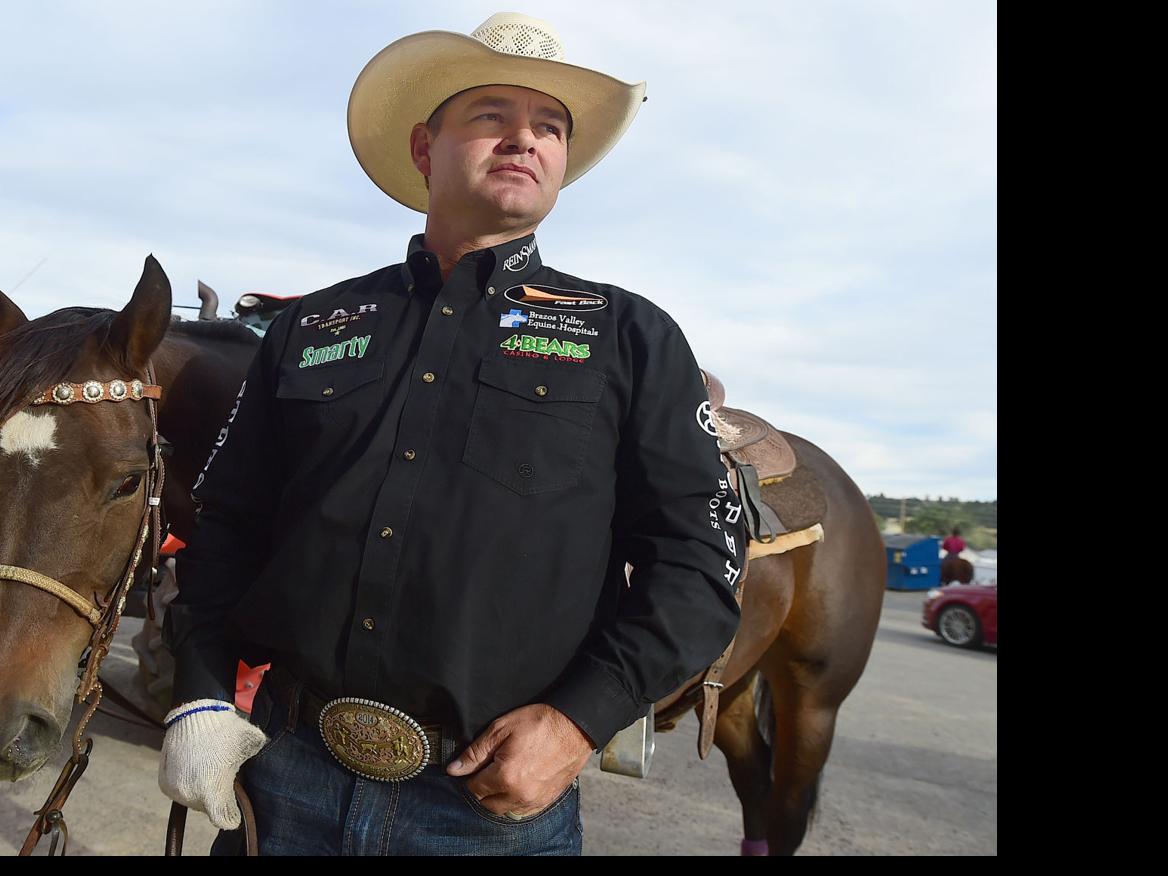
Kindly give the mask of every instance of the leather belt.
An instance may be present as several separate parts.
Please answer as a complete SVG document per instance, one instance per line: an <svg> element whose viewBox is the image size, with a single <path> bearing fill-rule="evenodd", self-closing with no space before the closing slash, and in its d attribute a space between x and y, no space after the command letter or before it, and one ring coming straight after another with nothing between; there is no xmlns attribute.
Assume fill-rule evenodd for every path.
<svg viewBox="0 0 1168 876"><path fill-rule="evenodd" d="M265 684L270 681L279 693L278 698L296 709L296 720L323 736L326 746L340 762L352 771L367 778L398 781L413 777L426 766L446 767L464 747L444 724L419 716L411 717L391 707L370 701L351 698L328 700L300 683L286 670L274 664L264 677ZM336 713L338 705L368 703L370 706L358 706L364 716L376 715L383 719L387 717L407 732L406 742L413 740L415 723L419 731L417 743L421 743L420 736L424 735L429 757L416 770L400 777L388 778L363 772L337 753L338 738L335 732L322 731L321 715L326 712L326 725L329 713ZM298 688L299 692L293 704L293 694ZM395 740L395 745L401 745L401 740ZM393 713L401 718L387 714Z"/></svg>

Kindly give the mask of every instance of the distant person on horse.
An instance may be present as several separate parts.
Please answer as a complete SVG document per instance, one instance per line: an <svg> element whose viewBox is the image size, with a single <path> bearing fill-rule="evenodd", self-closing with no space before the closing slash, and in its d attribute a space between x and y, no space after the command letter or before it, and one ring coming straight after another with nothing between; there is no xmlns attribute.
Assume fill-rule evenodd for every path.
<svg viewBox="0 0 1168 876"><path fill-rule="evenodd" d="M954 526L950 535L942 542L942 549L946 551L948 555L956 556L966 549L966 543L961 537L959 527Z"/></svg>
<svg viewBox="0 0 1168 876"><path fill-rule="evenodd" d="M582 854L578 775L594 752L723 652L740 623L734 588L746 561L746 532L713 435L697 417L709 401L698 366L678 323L651 301L615 286L571 276L545 265L533 234L566 186L595 165L621 138L643 102L644 83L632 84L565 62L560 39L546 22L511 13L494 15L470 35L427 30L395 41L372 59L357 79L348 106L349 139L365 172L391 198L426 215L425 231L409 240L405 261L294 300L272 323L193 494L200 507L195 534L177 561L178 592L164 627L176 661L174 707L168 716L158 779L164 794L207 815L220 830L211 854L237 854L241 814L231 787L236 773L253 806L260 854L485 855ZM235 668L271 661L248 720L233 707ZM649 265L667 254L645 250L639 256ZM588 266L607 277L607 258Z"/></svg>

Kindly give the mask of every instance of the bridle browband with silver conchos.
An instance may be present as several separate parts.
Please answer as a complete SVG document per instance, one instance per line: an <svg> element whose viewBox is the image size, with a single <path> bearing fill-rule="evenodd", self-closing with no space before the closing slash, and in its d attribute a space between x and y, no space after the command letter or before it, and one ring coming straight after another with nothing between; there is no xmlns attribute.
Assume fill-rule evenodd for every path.
<svg viewBox="0 0 1168 876"><path fill-rule="evenodd" d="M161 498L164 479L164 464L158 432L156 401L161 398L162 388L156 383L152 364L147 362L147 381L115 379L107 381L88 380L81 384L62 382L32 398L26 406L53 404L64 406L76 403L96 404L102 402L145 401L151 420L151 434L148 449L149 464L144 492L146 496L138 537L124 574L106 598L95 592L95 603L58 581L33 570L0 564L0 579L23 583L50 593L65 602L94 627L76 698L82 704L93 692L95 696L78 725L73 737L73 755L66 764L42 808L36 812L37 819L19 853L27 857L46 833L53 833L49 854L54 855L61 838L61 854L65 854L68 837L62 808L70 792L84 771L93 742L89 737L82 752L82 736L102 697L103 690L98 672L114 638L149 532L153 532L151 566L157 565L161 526Z"/></svg>

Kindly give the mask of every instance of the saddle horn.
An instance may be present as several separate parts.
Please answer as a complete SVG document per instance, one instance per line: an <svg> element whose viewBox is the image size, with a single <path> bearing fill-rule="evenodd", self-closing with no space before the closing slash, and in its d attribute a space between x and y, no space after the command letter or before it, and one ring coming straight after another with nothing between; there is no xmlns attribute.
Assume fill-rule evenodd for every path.
<svg viewBox="0 0 1168 876"><path fill-rule="evenodd" d="M217 310L219 301L218 296L215 290L207 284L200 280L197 280L197 293L201 303L198 320L217 320Z"/></svg>

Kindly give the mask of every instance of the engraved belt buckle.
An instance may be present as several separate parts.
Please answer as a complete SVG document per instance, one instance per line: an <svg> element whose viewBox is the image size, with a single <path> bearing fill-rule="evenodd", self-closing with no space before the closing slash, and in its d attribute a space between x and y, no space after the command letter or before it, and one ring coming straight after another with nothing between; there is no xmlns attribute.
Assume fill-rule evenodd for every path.
<svg viewBox="0 0 1168 876"><path fill-rule="evenodd" d="M404 712L381 703L361 698L346 697L332 700L325 705L320 714L319 728L326 745L335 758L354 773L371 780L397 782L408 780L421 773L430 760L430 744L420 724Z"/></svg>

